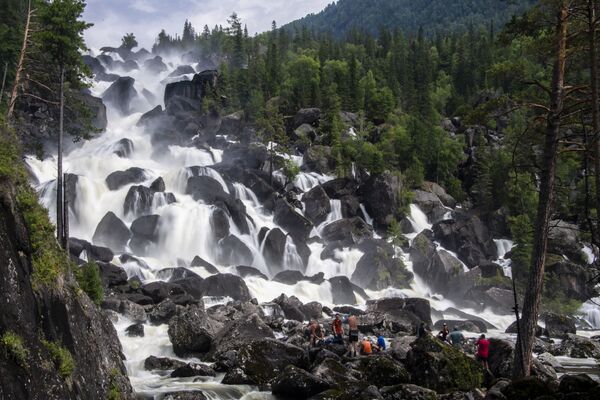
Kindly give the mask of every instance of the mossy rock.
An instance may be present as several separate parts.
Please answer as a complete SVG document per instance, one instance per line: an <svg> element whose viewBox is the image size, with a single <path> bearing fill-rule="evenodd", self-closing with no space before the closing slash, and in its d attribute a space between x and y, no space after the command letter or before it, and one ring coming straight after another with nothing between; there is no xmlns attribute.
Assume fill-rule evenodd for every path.
<svg viewBox="0 0 600 400"><path fill-rule="evenodd" d="M404 365L398 362L386 355L377 355L375 356L365 357L354 363L355 367L354 368L361 372L364 379L371 384L380 388L386 386L391 386L410 382L410 376Z"/></svg>
<svg viewBox="0 0 600 400"><path fill-rule="evenodd" d="M552 399L556 388L555 388L536 377L530 376L510 383L507 387L502 390L502 392L507 399L516 400L523 400L538 399L543 397Z"/></svg>
<svg viewBox="0 0 600 400"><path fill-rule="evenodd" d="M414 347L408 352L406 365L413 378L413 383L436 391L440 393L447 393L455 391L469 391L482 386L483 380L483 370L477 362L459 350L443 343L430 336L426 336L416 341Z"/></svg>

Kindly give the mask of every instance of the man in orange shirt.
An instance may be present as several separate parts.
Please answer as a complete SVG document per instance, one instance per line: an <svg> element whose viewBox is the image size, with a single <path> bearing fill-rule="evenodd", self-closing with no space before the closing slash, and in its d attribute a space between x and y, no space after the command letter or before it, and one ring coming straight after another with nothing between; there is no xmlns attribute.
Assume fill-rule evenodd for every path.
<svg viewBox="0 0 600 400"><path fill-rule="evenodd" d="M364 337L362 342L361 345L361 354L364 355L371 355L373 350L372 348L372 344L369 337Z"/></svg>

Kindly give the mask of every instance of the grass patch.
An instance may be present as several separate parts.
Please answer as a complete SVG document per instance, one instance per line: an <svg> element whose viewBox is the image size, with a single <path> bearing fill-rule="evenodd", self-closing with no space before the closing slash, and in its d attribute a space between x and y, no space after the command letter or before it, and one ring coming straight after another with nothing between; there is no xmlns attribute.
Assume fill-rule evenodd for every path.
<svg viewBox="0 0 600 400"><path fill-rule="evenodd" d="M75 270L75 275L80 287L90 298L96 305L100 305L104 297L104 293L98 265L92 261Z"/></svg>
<svg viewBox="0 0 600 400"><path fill-rule="evenodd" d="M25 347L24 340L20 336L15 333L11 331L6 331L0 338L0 345L8 355L17 362L20 366L24 367L29 356L29 350Z"/></svg>
<svg viewBox="0 0 600 400"><path fill-rule="evenodd" d="M61 377L64 379L70 378L75 368L75 362L69 350L62 346L61 346L56 343L44 340L41 340L43 344L50 353Z"/></svg>

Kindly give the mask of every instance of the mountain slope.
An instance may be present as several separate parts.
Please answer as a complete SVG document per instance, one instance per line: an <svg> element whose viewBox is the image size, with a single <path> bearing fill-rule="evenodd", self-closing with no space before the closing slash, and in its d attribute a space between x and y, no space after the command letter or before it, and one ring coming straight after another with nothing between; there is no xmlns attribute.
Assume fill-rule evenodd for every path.
<svg viewBox="0 0 600 400"><path fill-rule="evenodd" d="M459 30L466 30L469 24L480 25L487 25L492 21L498 26L502 25L509 20L512 15L520 13L533 5L536 0L521 0L512 4L505 0L341 0L331 4L318 14L312 14L286 25L287 29L299 29L304 26L311 30L322 32L329 32L338 37L343 36L355 27L376 35L381 27L399 28L408 33L416 32L422 26L427 33L442 32L451 32Z"/></svg>

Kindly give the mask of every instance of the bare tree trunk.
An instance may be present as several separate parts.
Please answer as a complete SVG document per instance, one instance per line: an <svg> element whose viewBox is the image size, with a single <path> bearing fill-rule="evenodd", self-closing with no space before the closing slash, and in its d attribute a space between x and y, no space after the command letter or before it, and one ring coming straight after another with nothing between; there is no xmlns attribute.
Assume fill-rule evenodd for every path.
<svg viewBox="0 0 600 400"><path fill-rule="evenodd" d="M556 30L556 59L553 71L551 102L547 118L544 148L543 170L541 174L540 191L528 284L525 293L522 316L522 336L517 338L516 349L522 346L523 356L519 351L515 351L515 358L513 366L513 378L519 378L530 375L533 343L535 338L535 329L537 324L542 292L549 225L552 213L558 145L563 107L564 93L564 81L566 58L568 15L568 0L562 0L558 12Z"/></svg>
<svg viewBox="0 0 600 400"><path fill-rule="evenodd" d="M70 253L69 244L69 238L70 234L69 229L69 202L68 197L69 199L67 188L66 179L64 179L65 184L64 187L64 238L63 247L68 257Z"/></svg>
<svg viewBox="0 0 600 400"><path fill-rule="evenodd" d="M596 188L596 208L600 211L600 108L599 99L598 76L598 65L596 45L596 27L597 23L596 18L596 0L588 0L588 37L590 65L590 83L591 97L592 119L592 136L594 139L595 161L594 165L595 171L594 175ZM600 232L600 214L597 218L597 225L596 232Z"/></svg>
<svg viewBox="0 0 600 400"><path fill-rule="evenodd" d="M2 103L6 80L8 66L8 62L5 62L5 66L3 76L2 85L0 91L0 106Z"/></svg>
<svg viewBox="0 0 600 400"><path fill-rule="evenodd" d="M59 121L58 144L57 176L57 198L56 202L57 216L57 238L60 245L64 247L64 190L63 163L63 136L64 114L64 77L65 73L64 69L64 65L60 65L60 112Z"/></svg>
<svg viewBox="0 0 600 400"><path fill-rule="evenodd" d="M17 99L18 95L18 89L20 84L21 78L22 73L24 69L24 63L25 57L27 50L30 31L30 26L32 14L33 13L32 6L32 1L30 0L28 2L28 8L26 21L24 29L23 41L16 70L14 83L10 99L7 115L7 120L9 120L12 116Z"/></svg>

